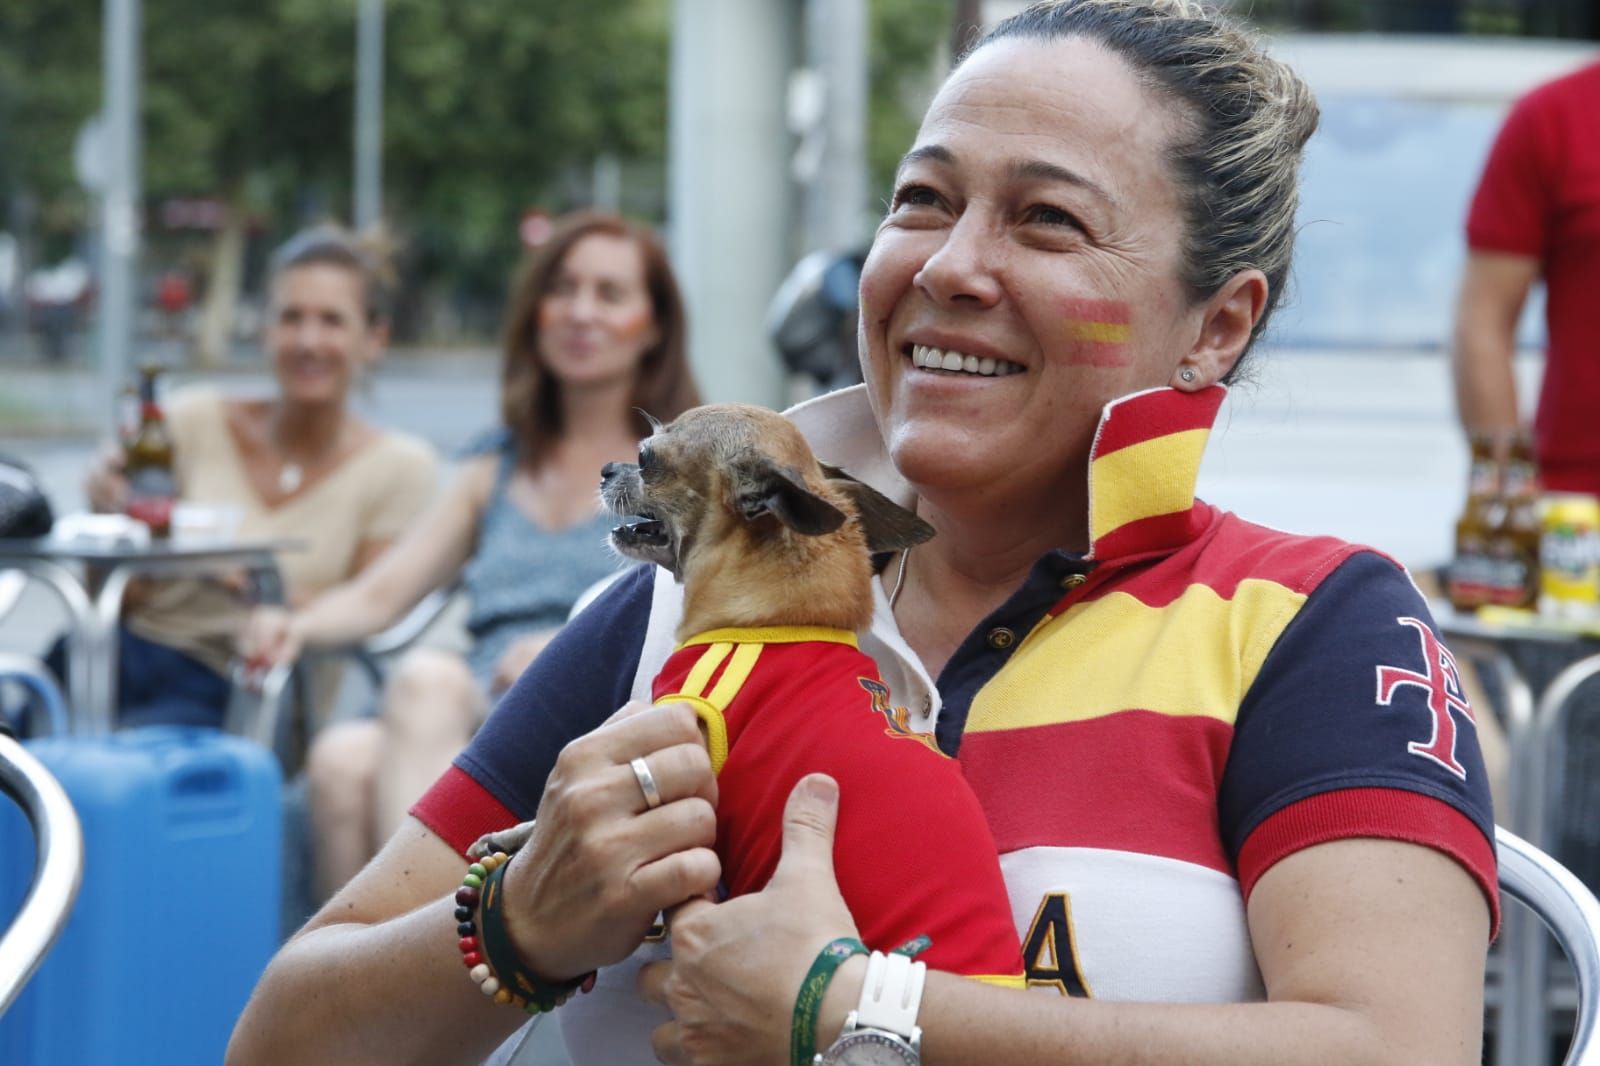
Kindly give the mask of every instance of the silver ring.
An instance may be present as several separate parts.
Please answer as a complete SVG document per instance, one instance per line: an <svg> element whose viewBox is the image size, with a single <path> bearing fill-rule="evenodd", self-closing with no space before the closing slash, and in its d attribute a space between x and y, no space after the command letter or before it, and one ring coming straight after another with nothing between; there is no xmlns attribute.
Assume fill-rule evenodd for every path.
<svg viewBox="0 0 1600 1066"><path fill-rule="evenodd" d="M639 757L631 760L629 764L637 780L645 799L647 809L654 809L662 804L662 798L652 773L644 757Z"/></svg>

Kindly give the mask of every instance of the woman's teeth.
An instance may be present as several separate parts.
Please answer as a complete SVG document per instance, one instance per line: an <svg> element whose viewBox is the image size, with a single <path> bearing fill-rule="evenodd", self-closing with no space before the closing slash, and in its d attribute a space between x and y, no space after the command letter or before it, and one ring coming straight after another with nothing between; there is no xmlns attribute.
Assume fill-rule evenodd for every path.
<svg viewBox="0 0 1600 1066"><path fill-rule="evenodd" d="M1022 372L1025 367L1009 361L963 354L959 352L922 345L912 345L911 357L914 366L925 369L959 372L984 376L1005 376Z"/></svg>

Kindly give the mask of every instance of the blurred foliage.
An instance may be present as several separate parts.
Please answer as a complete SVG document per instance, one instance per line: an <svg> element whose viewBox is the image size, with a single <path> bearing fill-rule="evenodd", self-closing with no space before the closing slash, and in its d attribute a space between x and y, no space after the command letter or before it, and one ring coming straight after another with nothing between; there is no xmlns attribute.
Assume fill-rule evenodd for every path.
<svg viewBox="0 0 1600 1066"><path fill-rule="evenodd" d="M562 209L563 177L603 153L659 165L665 154L669 0L543 0L535 6L519 0L391 0L386 4L384 154L386 215L442 268L493 275L496 290L517 250L515 222L528 206ZM356 0L144 0L144 186L149 203L171 196L217 196L250 210L277 235L317 215L344 215L350 187ZM87 207L72 173L72 140L100 105L101 5L83 0L31 0L0 6L0 197L25 190L38 207L37 223L43 229L81 227Z"/></svg>
<svg viewBox="0 0 1600 1066"><path fill-rule="evenodd" d="M870 0L870 95L867 138L870 187L876 200L888 200L898 161L912 145L921 117L948 65L948 41L955 4L952 0Z"/></svg>

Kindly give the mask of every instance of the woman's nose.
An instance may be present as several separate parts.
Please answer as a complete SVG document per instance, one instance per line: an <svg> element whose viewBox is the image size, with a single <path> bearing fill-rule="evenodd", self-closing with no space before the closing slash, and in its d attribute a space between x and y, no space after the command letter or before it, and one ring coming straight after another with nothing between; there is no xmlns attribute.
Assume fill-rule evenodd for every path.
<svg viewBox="0 0 1600 1066"><path fill-rule="evenodd" d="M982 307L990 306L999 300L1001 288L993 263L994 256L993 237L984 231L978 219L969 214L962 216L948 232L943 243L924 263L913 279L915 284L937 303L969 303Z"/></svg>

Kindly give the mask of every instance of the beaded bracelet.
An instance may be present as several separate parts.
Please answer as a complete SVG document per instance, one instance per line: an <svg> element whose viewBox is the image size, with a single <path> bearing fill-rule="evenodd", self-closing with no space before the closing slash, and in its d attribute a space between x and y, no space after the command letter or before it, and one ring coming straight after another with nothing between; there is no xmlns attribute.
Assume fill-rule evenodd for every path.
<svg viewBox="0 0 1600 1066"><path fill-rule="evenodd" d="M455 896L458 943L464 965L482 992L500 1004L508 1004L531 1015L552 1011L577 991L590 992L597 976L594 971L568 982L552 983L536 977L521 966L507 932L500 907L502 879L510 854L498 851L471 864Z"/></svg>

